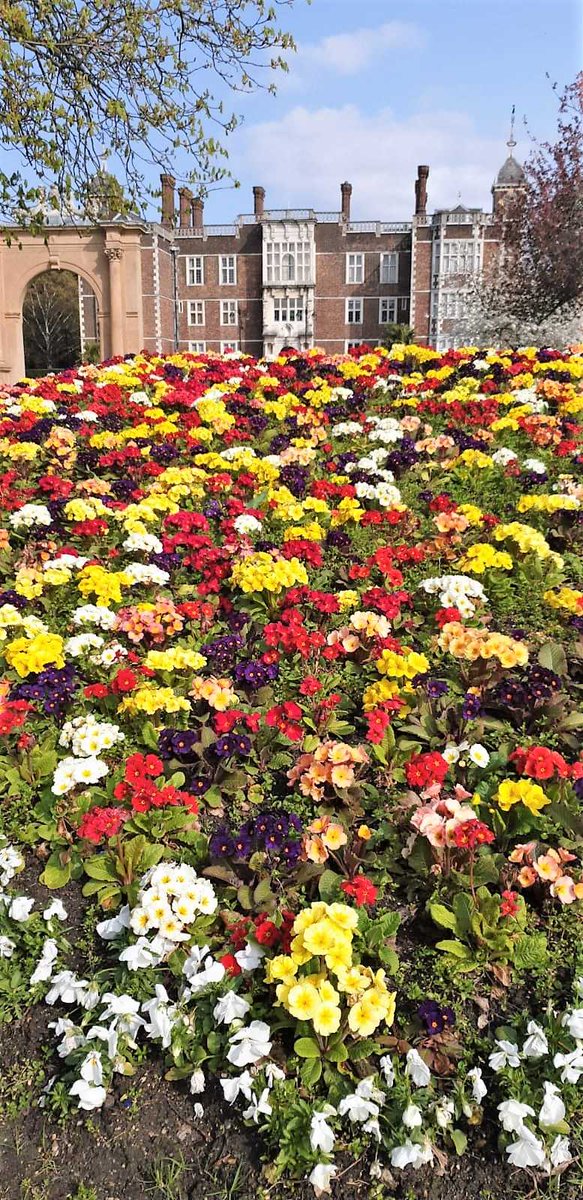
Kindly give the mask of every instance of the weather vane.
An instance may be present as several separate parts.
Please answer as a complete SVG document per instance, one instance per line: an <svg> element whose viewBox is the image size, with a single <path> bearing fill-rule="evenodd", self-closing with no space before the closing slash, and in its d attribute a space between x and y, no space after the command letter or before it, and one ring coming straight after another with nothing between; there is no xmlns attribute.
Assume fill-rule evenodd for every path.
<svg viewBox="0 0 583 1200"><path fill-rule="evenodd" d="M515 106L513 104L511 112L510 135L507 145L509 147L511 155L513 150L517 143L514 137L515 115Z"/></svg>

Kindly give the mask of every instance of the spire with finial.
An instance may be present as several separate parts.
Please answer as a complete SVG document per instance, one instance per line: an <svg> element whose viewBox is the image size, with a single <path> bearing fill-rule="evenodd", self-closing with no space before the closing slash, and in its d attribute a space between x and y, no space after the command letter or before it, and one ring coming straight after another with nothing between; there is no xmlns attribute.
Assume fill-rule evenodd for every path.
<svg viewBox="0 0 583 1200"><path fill-rule="evenodd" d="M510 136L507 142L508 147L510 152L510 157L513 157L513 150L517 143L514 137L515 117L515 105L513 104L511 112L510 131Z"/></svg>

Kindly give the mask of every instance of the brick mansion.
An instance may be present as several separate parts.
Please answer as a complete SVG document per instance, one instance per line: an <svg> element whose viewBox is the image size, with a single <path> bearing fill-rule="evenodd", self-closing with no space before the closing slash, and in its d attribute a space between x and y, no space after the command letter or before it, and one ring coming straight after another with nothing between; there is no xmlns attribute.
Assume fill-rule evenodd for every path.
<svg viewBox="0 0 583 1200"><path fill-rule="evenodd" d="M414 212L408 221L351 220L351 183L341 183L339 211L323 212L307 209L270 209L262 186L253 187L253 212L238 217L232 225L205 224L203 204L184 187L176 191L174 178L163 175L161 225L145 236L142 271L145 283L144 304L149 326L144 348L169 352L176 346L197 351L239 349L256 355L275 356L284 345L305 348L316 345L332 353L343 352L356 343L378 344L388 323L411 324L417 341L441 349L453 343L468 277L488 264L500 245L502 215L507 194L523 182L523 170L510 152L492 187L492 212L461 206L428 214L428 165L419 165L414 187Z"/></svg>
<svg viewBox="0 0 583 1200"><path fill-rule="evenodd" d="M253 211L228 224L207 224L202 201L167 174L161 176L161 214L158 222L120 216L92 223L67 221L54 214L45 240L24 231L10 243L0 241L0 384L23 376L22 302L30 281L45 269L71 269L79 278L82 349L90 341L98 341L101 358L145 351L162 353L240 350L258 356L274 357L285 345L303 349L316 345L331 353L344 352L357 343L379 344L388 323L411 325L417 341L441 349L456 344L456 326L463 312L464 292L471 277L492 261L500 246L505 205L513 190L523 185L524 175L511 150L493 183L491 212L459 206L428 212L429 165L419 165L412 193L412 216L404 221L382 220L356 221L351 218L352 184L340 184L338 211L269 208L263 186L253 187Z"/></svg>

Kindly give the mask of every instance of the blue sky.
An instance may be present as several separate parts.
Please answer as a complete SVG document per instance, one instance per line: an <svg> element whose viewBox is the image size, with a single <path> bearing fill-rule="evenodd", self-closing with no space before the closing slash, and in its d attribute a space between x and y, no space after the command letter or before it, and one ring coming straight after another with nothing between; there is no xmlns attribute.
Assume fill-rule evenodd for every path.
<svg viewBox="0 0 583 1200"><path fill-rule="evenodd" d="M547 74L561 85L573 80L581 64L583 10L579 0L400 0L312 0L297 0L292 8L280 9L280 22L294 34L299 53L290 57L290 75L280 77L277 97L262 93L234 100L245 121L229 140L231 169L241 183L240 191L223 186L207 198L205 219L210 222L228 221L239 212L250 212L253 183L266 187L268 207L307 206L323 209L338 209L340 180L347 179L353 184L352 214L355 219L401 220L410 217L416 164L429 163L429 209L461 202L488 207L492 179L505 156L511 106L516 105L517 158L526 156L530 140L522 122L525 116L533 133L540 139L553 134L557 104ZM186 164L178 161L176 175L186 171Z"/></svg>

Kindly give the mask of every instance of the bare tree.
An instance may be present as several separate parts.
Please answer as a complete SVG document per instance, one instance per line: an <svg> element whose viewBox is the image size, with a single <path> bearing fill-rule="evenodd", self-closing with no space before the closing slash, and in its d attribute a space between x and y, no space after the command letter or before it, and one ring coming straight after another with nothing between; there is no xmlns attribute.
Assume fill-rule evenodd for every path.
<svg viewBox="0 0 583 1200"><path fill-rule="evenodd" d="M77 275L67 271L47 271L33 279L27 290L23 306L23 330L27 370L36 372L60 369L74 364L80 354L79 296Z"/></svg>

